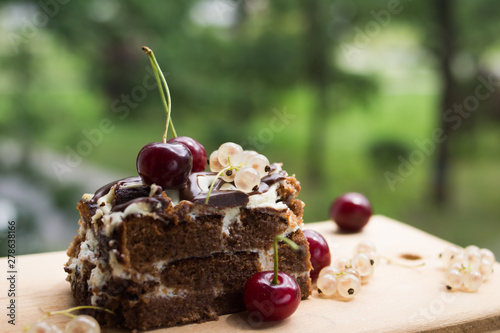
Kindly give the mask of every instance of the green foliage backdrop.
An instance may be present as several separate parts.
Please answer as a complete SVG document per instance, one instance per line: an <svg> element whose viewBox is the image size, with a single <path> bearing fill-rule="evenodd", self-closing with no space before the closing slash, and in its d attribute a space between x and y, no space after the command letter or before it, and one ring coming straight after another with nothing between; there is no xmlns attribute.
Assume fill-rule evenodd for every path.
<svg viewBox="0 0 500 333"><path fill-rule="evenodd" d="M289 172L297 175L303 186L302 198L306 203L305 221L309 222L328 219L328 206L336 196L349 191L364 192L373 203L376 212L407 222L462 245L481 243L500 250L500 235L498 203L500 152L498 84L479 108L467 116L447 142L450 152L447 173L448 199L438 206L433 196L437 144L427 153L420 148L440 125L443 110L440 105L443 84L440 66L443 46L440 37L439 5L451 2L454 29L448 32L455 42L451 62L456 103L461 103L476 90L479 74L486 78L499 69L500 46L496 36L500 23L494 15L500 6L497 1L362 1L338 0L290 1L247 0L131 1L1 1L0 7L0 106L0 140L20 142L23 166L31 153L48 148L64 157L92 132L106 119L112 125L84 157L84 163L98 165L119 175L135 173L136 154L145 143L160 140L165 120L157 90L153 85L148 59L141 50L142 45L152 47L169 82L177 131L203 143L208 151L214 151L222 142L233 141L259 150L274 161L282 161ZM82 185L48 180L44 184L57 206L67 213L68 225L75 225L78 217L73 207L80 195L79 190L94 191ZM27 179L40 177L36 165L24 168L3 163L3 175L18 174ZM424 155L419 163L408 162L415 151ZM407 176L402 177L399 168L410 163ZM387 171L400 177L388 178ZM484 229L495 230L485 236ZM55 247L68 243L66 238Z"/></svg>

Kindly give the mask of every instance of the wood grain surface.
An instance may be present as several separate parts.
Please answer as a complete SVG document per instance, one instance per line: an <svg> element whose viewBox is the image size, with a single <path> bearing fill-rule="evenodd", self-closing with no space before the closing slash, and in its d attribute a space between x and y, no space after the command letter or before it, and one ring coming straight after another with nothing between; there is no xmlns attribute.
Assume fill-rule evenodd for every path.
<svg viewBox="0 0 500 333"><path fill-rule="evenodd" d="M244 332L253 330L279 332L434 332L487 332L500 331L500 265L496 262L494 274L475 292L448 292L444 284L444 272L437 255L450 243L411 227L383 216L373 216L370 222L362 232L353 234L340 234L332 222L325 222L306 224L304 228L319 231L328 241L333 258L343 255L350 255L359 241L368 239L374 242L379 254L392 259L392 263L382 260L368 284L362 286L360 292L353 300L347 301L338 298L324 297L315 292L308 300L302 301L297 311L292 317L280 322L260 323L252 320L246 312L222 316L218 321L181 326L151 331L156 332ZM2 308L0 332L22 332L24 326L34 322L46 312L60 310L74 306L70 290L63 267L67 259L65 251L17 257L16 316L16 326L8 325L7 308L9 300L7 293L9 282L5 276L0 281L0 302ZM55 315L47 320L63 329L69 318ZM0 266L7 276L7 258L0 258ZM402 267L394 262L416 265L423 262L424 266L413 268ZM402 259L408 254L419 256L419 260ZM113 329L104 329L104 332L120 332Z"/></svg>

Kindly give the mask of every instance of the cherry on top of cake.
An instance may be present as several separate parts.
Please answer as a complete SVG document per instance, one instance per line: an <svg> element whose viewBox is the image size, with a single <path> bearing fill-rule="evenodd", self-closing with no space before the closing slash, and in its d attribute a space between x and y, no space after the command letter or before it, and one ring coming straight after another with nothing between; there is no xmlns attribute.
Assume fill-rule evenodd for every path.
<svg viewBox="0 0 500 333"><path fill-rule="evenodd" d="M217 206L232 206L245 205L249 201L248 196L267 192L270 185L285 177L287 173L281 173L281 166L277 164L271 167L268 159L263 155L251 150L245 150L238 144L231 142L224 143L215 151L211 154L208 162L210 169L216 175L202 174L197 174L206 170L207 154L202 144L192 138L183 136L177 136L171 117L171 100L168 85L151 49L143 46L143 51L149 56L158 84L160 95L167 117L164 133L161 142L153 142L145 145L139 152L136 162L137 171L144 184L160 186L164 191L175 190L180 190L180 200L184 199L199 203L203 202ZM203 178L211 180L210 187L204 188L200 183ZM167 141L168 129L172 129L173 137ZM278 175L268 177L271 172Z"/></svg>
<svg viewBox="0 0 500 333"><path fill-rule="evenodd" d="M250 202L249 197L266 193L276 183L286 178L288 174L281 170L281 165L276 163L271 165L267 157L252 150L245 150L238 144L231 142L224 143L215 151L211 154L208 161L206 151L202 144L192 138L184 136L177 136L171 116L171 100L168 85L152 51L148 47L143 47L143 51L149 56L158 84L161 100L167 116L165 128L161 142L154 142L146 144L139 152L136 161L137 170L139 177L123 179L105 186L98 190L90 200L97 205L101 197L107 196L105 201L116 211L125 210L127 202L143 203L145 197L161 197L164 190L168 196L174 196L178 201L187 200L196 203L203 203L214 206L225 207L243 206ZM169 128L172 132L173 138L167 140ZM211 172L205 172L208 163ZM272 190L276 192L276 187Z"/></svg>

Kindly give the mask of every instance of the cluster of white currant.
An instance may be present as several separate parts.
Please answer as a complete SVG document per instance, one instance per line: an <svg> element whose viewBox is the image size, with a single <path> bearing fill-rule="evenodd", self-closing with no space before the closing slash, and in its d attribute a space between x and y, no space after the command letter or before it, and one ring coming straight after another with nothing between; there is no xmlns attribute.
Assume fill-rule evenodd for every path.
<svg viewBox="0 0 500 333"><path fill-rule="evenodd" d="M350 259L346 257L340 257L335 260L332 266L325 267L320 271L317 282L318 292L328 296L332 296L338 293L341 296L345 298L353 298L359 291L361 284L367 283L374 273L374 267L379 263L379 257L372 242L368 241L363 241L356 246L354 256Z"/></svg>
<svg viewBox="0 0 500 333"><path fill-rule="evenodd" d="M266 176L270 170L270 164L268 159L263 155L251 150L243 150L241 146L235 143L227 142L221 145L218 150L212 152L209 158L209 166L211 171L219 173L218 175L226 182L234 182L236 188L244 192L250 192L258 189L262 177Z"/></svg>
<svg viewBox="0 0 500 333"><path fill-rule="evenodd" d="M470 245L463 249L456 246L449 246L439 255L445 267L447 267L445 278L446 286L448 290L453 290L464 289L468 291L477 291L484 281L486 281L493 271L493 266L495 262L495 257L491 250L485 248L481 249L474 245Z"/></svg>
<svg viewBox="0 0 500 333"><path fill-rule="evenodd" d="M64 331L66 333L100 333L101 329L99 324L95 318L87 315L75 315L70 312L72 312L84 309L93 309L105 311L113 314L112 311L107 309L93 306L77 306L79 307L70 308L65 310L49 312L38 321L35 323L26 327L24 331L27 333L63 333L56 325L51 325L44 320L50 316L59 315L64 315L72 318L66 325Z"/></svg>
<svg viewBox="0 0 500 333"><path fill-rule="evenodd" d="M67 333L79 333L83 332L88 333L99 333L101 332L99 323L93 317L86 315L78 315L66 324L64 332ZM51 325L44 321L39 321L34 324L30 326L26 333L63 333L59 328L54 325Z"/></svg>

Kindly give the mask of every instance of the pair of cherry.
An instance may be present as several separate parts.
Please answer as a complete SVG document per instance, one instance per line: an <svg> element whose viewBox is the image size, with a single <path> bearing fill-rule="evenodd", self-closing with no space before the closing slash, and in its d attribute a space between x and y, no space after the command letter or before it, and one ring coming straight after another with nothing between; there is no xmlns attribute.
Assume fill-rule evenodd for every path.
<svg viewBox="0 0 500 333"><path fill-rule="evenodd" d="M190 137L182 136L177 136L171 118L171 103L168 85L152 51L147 47L142 47L143 51L149 56L158 84L160 94L167 117L164 134L161 142L156 142L150 143L144 146L139 153L136 162L137 171L144 182L148 184L156 184L162 187L164 190L181 188L186 181L191 172L200 172L205 170L207 163L207 155L203 146L198 142ZM167 141L167 134L170 126L174 137Z"/></svg>
<svg viewBox="0 0 500 333"><path fill-rule="evenodd" d="M165 142L158 142L150 143L143 147L139 153L136 161L137 171L145 183L150 184L156 184L160 186L164 189L176 189L181 187L186 181L191 172L200 172L205 170L207 163L207 156L204 147L198 142L190 137L182 136L177 136Z"/></svg>

